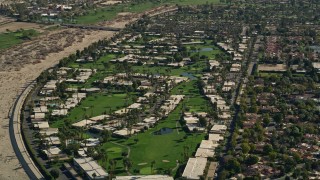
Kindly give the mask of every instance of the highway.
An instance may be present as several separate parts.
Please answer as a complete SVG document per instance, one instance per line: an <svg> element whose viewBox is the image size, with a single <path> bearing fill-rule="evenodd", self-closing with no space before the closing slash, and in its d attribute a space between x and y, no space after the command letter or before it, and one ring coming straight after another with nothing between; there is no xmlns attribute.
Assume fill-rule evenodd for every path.
<svg viewBox="0 0 320 180"><path fill-rule="evenodd" d="M35 84L33 81L31 84L26 87L16 100L15 104L13 106L10 119L9 127L10 139L15 153L19 161L29 178L33 180L38 179L45 179L41 172L40 172L38 168L34 163L27 150L25 146L21 132L21 125L20 118L21 110L25 100Z"/></svg>

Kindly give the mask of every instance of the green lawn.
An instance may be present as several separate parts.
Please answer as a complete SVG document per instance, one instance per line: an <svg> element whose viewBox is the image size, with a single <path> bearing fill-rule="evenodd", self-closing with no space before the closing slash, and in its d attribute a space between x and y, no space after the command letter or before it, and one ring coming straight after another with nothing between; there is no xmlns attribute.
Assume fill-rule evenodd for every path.
<svg viewBox="0 0 320 180"><path fill-rule="evenodd" d="M187 148L188 156L192 156L192 155L196 150L197 145L204 139L205 134L203 133L187 134L181 129L180 125L177 121L179 120L181 111L182 105L178 105L180 106L175 110L164 120L160 121L158 125L154 128L148 130L143 133L140 133L126 140L122 139L113 140L113 141L130 147L131 151L129 159L133 162L133 166L130 173L140 172L136 174L151 174L151 163L154 159L155 163L154 168L154 173L163 173L164 170L171 170L175 168L177 164L176 161L184 161L182 154L184 152L184 148ZM173 132L169 134L161 135L155 135L152 133L162 128L172 128ZM119 173L123 173L124 166L123 168L121 157L122 159L121 154L116 154L119 155L114 157L115 153L109 155L118 160L117 164L121 164L123 170L119 169ZM105 146L109 148L110 146L117 147L109 142ZM136 138L139 140L136 144L134 140ZM178 128L176 125L176 122L178 124Z"/></svg>
<svg viewBox="0 0 320 180"><path fill-rule="evenodd" d="M169 171L174 174L177 166L177 161L184 162L187 160L182 155L185 150L189 157L195 153L197 146L205 137L205 133L187 133L182 130L179 121L184 103L191 111L198 112L206 111L208 101L201 96L196 85L196 81L189 81L179 85L171 91L171 94L183 94L187 96L168 117L158 123L155 128L152 128L144 132L133 136L128 139L119 139L113 138L112 141L130 147L131 151L129 159L131 160L133 165L129 172L136 174L153 174L157 173L162 174L166 171ZM117 172L119 176L125 174L123 165L122 164L122 158L121 153L112 152L107 155L117 160ZM162 128L169 128L173 129L173 132L165 135L155 135L152 133L161 129ZM102 146L107 150L111 147L118 148L122 148L123 152L128 150L108 142ZM151 172L151 162L155 160L154 170ZM138 139L137 143L133 140L137 138ZM119 168L118 164L121 164Z"/></svg>
<svg viewBox="0 0 320 180"><path fill-rule="evenodd" d="M197 89L197 85L196 81L191 81L183 83L182 83L171 90L172 94L182 94L186 96L184 101L185 105L188 108L185 110L189 110L191 112L207 112L209 107L210 107L210 104L208 100L203 98L203 97L200 93L198 87Z"/></svg>
<svg viewBox="0 0 320 180"><path fill-rule="evenodd" d="M111 20L115 18L116 17L118 13L123 12L140 13L153 8L168 4L169 5L173 5L177 4L182 5L196 5L208 3L219 3L219 0L163 0L159 1L155 1L151 2L149 1L137 4L130 3L124 4L115 5L108 7L90 11L87 15L82 16L78 17L75 19L77 24L92 24L103 21L107 20Z"/></svg>
<svg viewBox="0 0 320 180"><path fill-rule="evenodd" d="M143 73L162 74L178 76L182 75L184 73L188 73L192 74L197 77L201 76L202 72L206 67L207 65L205 60L201 59L198 60L198 61L191 65L189 65L179 68L170 67L166 66L146 66L148 65L140 66L133 66L133 70L136 72L141 73ZM215 46L210 44L213 41L207 41L207 43L202 45L197 45L191 46L187 45L185 46L190 54L190 56L197 54L196 52L190 52L192 47L196 48L194 49L212 48L212 51L207 51L199 52L199 58L203 55L207 56L210 59L215 59L215 55L222 51ZM143 45L143 44L144 43L140 44Z"/></svg>
<svg viewBox="0 0 320 180"><path fill-rule="evenodd" d="M220 52L221 52L219 48L213 45L211 45L212 41L207 39L206 44L190 45L186 45L187 48L190 52L192 48L192 47L198 50L200 49L199 55L201 56L204 55L208 57L210 59L215 59L215 55L219 53ZM212 48L212 50L210 51L202 51L200 50L205 48ZM198 54L195 52L193 53L191 53L191 55Z"/></svg>
<svg viewBox="0 0 320 180"><path fill-rule="evenodd" d="M99 160L100 165L104 167L104 168L108 170L109 164L109 160L113 159L116 160L116 168L115 173L117 174L126 175L123 164L122 157L122 152L127 152L127 148L110 143L104 143L101 148L105 149L107 153L108 162L102 163L101 159L100 162Z"/></svg>
<svg viewBox="0 0 320 180"><path fill-rule="evenodd" d="M116 55L114 54L108 54L104 56L103 56L96 61L95 62L83 63L72 62L69 66L69 67L74 68L93 68L101 70L105 69L104 68L103 62L104 63L116 58Z"/></svg>
<svg viewBox="0 0 320 180"><path fill-rule="evenodd" d="M25 40L27 40L27 39L37 35L38 33L37 31L30 29L32 30L19 30L14 32L10 32L2 33L0 35L0 50L12 47L13 46L21 43Z"/></svg>
<svg viewBox="0 0 320 180"><path fill-rule="evenodd" d="M105 78L106 76L114 74L115 68L114 64L110 63L108 69L105 69L105 67L103 64L115 58L117 56L114 54L108 54L98 59L97 61L88 63L79 63L73 62L67 67L76 68L81 68L96 69L99 71L89 78L85 84L81 84L77 85L73 84L69 84L68 87L75 87L88 88L92 87L92 83L97 80L101 80Z"/></svg>
<svg viewBox="0 0 320 180"><path fill-rule="evenodd" d="M113 93L109 95L104 93L100 94L101 93L96 93L92 95L91 95L81 102L81 104L70 111L67 117L63 118L61 118L53 123L49 126L56 127L61 127L64 123L65 120L69 120L72 123L85 119L85 116L91 117L101 115L105 113L108 114L124 107L126 103L126 94L117 94ZM132 103L132 99L128 99L128 104Z"/></svg>
<svg viewBox="0 0 320 180"><path fill-rule="evenodd" d="M200 76L202 72L206 67L206 61L204 60L200 60L195 63L191 65L188 65L183 67L177 68L166 66L150 66L146 65L142 66L133 66L133 68L134 72L141 73L163 74L168 75L176 76L180 76L184 73L194 74L192 75L194 76Z"/></svg>
<svg viewBox="0 0 320 180"><path fill-rule="evenodd" d="M268 73L262 72L264 73L260 72L259 73L258 75L262 77L270 77L273 76L280 77L283 75L280 73Z"/></svg>

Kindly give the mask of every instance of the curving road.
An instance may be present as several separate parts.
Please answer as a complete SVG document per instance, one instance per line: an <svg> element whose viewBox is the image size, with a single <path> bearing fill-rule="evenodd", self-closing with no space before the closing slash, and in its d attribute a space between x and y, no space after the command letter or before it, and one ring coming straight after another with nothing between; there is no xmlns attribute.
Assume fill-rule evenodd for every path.
<svg viewBox="0 0 320 180"><path fill-rule="evenodd" d="M18 97L14 105L13 105L9 126L10 139L15 153L18 159L29 178L33 180L38 179L45 179L31 158L25 146L21 132L21 127L20 116L22 107L26 98L34 86L35 83L33 82L25 88L21 94Z"/></svg>

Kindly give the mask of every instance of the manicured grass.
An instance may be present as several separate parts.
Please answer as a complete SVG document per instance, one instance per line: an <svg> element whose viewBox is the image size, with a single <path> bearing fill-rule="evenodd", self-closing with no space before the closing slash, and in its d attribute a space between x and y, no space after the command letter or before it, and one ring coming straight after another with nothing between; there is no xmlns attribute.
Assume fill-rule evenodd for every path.
<svg viewBox="0 0 320 180"><path fill-rule="evenodd" d="M109 54L99 58L96 62L84 63L78 63L74 62L69 65L69 67L74 68L81 68L96 69L99 71L89 78L85 84L73 85L75 84L70 84L69 87L74 87L88 88L92 87L92 83L97 80L101 80L105 78L106 76L114 74L114 73L116 69L113 63L109 63L109 67L106 69L104 65L104 63L105 63L117 57L116 56L115 54Z"/></svg>
<svg viewBox="0 0 320 180"><path fill-rule="evenodd" d="M187 47L189 51L191 51L191 47L193 47L198 50L200 49L199 56L205 55L206 56L210 59L215 59L215 55L219 53L220 52L221 52L218 47L217 47L213 45L211 45L212 41L211 40L209 40L205 42L207 43L205 44L193 45L189 45L185 46ZM212 48L212 51L201 51L201 49L205 49L203 48ZM194 52L192 53L190 54L192 55L196 54L198 53Z"/></svg>
<svg viewBox="0 0 320 180"><path fill-rule="evenodd" d="M114 19L117 15L119 13L123 12L140 13L153 8L160 6L160 4L158 3L145 2L147 3L137 4L124 4L116 5L109 7L93 11L92 11L87 15L76 18L76 22L79 24L89 24L99 22L105 20L110 20Z"/></svg>
<svg viewBox="0 0 320 180"><path fill-rule="evenodd" d="M127 148L110 143L104 143L101 148L106 150L107 154L108 162L103 163L101 160L99 162L104 168L108 170L110 166L109 161L110 160L114 160L116 161L116 165L115 172L117 174L126 175L123 165L122 154L122 152L127 152Z"/></svg>
<svg viewBox="0 0 320 180"><path fill-rule="evenodd" d="M205 139L205 133L187 133L183 131L179 122L183 106L183 104L191 110L189 111L200 112L206 111L207 100L202 97L199 93L199 91L196 85L196 81L189 81L179 85L171 91L171 94L183 94L187 96L168 117L160 121L155 127L127 139L117 139L113 138L111 141L130 147L131 151L129 159L131 160L132 164L131 173L136 174L154 174L156 173L161 174L168 170L174 174L173 170L177 165L177 161L182 162L186 161L183 156L185 150L187 153L188 157L192 156L201 140ZM161 135L155 135L152 133L161 129L162 128L169 128L174 129L172 133ZM120 148L116 145L114 145L110 142L107 142L103 147L107 149L111 147ZM114 153L111 156L119 161L117 164L122 162L122 158L119 154L115 158ZM153 170L151 170L151 161L155 161ZM118 169L121 175L124 169L122 164L122 170ZM138 139L137 143L134 139Z"/></svg>
<svg viewBox="0 0 320 180"><path fill-rule="evenodd" d="M126 140L122 139L116 140L115 142L131 147L131 151L129 159L133 162L133 166L130 173L134 173L134 170L140 172L137 174L151 174L151 162L155 161L154 169L154 173L163 173L164 170L171 170L175 168L177 164L177 160L184 162L182 154L184 152L184 148L187 148L188 156L192 156L195 151L197 146L204 138L205 134L203 133L188 133L190 134L185 133L177 122L180 118L180 116L182 105L180 104L177 109L172 112L167 118L159 122L159 124L154 128L148 130L143 133L138 134ZM172 128L173 132L169 134L161 135L155 135L152 133L161 129L162 128ZM137 143L133 140L136 138L139 139Z"/></svg>
<svg viewBox="0 0 320 180"><path fill-rule="evenodd" d="M116 17L118 13L123 12L140 13L153 8L168 4L169 5L173 5L177 4L182 5L196 5L208 3L219 3L219 0L163 0L161 1L157 1L149 2L151 1L144 2L137 4L129 3L125 4L113 5L113 6L91 11L90 10L89 14L82 16L76 18L76 23L79 24L91 24L107 20L111 20L115 18Z"/></svg>
<svg viewBox="0 0 320 180"><path fill-rule="evenodd" d="M280 73L263 73L259 72L259 76L264 77L270 77L273 76L280 77L283 75Z"/></svg>
<svg viewBox="0 0 320 180"><path fill-rule="evenodd" d="M9 48L13 46L21 43L25 40L29 38L37 35L38 33L37 31L30 29L32 30L19 30L14 32L10 32L2 33L0 35L0 50L3 49Z"/></svg>
<svg viewBox="0 0 320 180"><path fill-rule="evenodd" d="M101 70L105 69L104 68L103 62L104 63L116 58L116 55L114 54L108 54L100 58L95 62L84 63L80 63L74 62L69 65L69 67L76 68L93 68Z"/></svg>
<svg viewBox="0 0 320 180"><path fill-rule="evenodd" d="M96 93L92 95L91 95L81 102L81 104L75 108L71 110L66 118L62 118L52 123L50 126L55 127L61 127L64 123L65 120L69 120L72 123L85 119L86 116L91 117L101 115L105 113L108 114L125 106L126 102L126 94L120 94L110 93L110 95L105 93ZM132 103L132 99L128 99L126 103L131 104Z"/></svg>
<svg viewBox="0 0 320 180"><path fill-rule="evenodd" d="M188 73L193 75L194 76L200 76L202 72L206 67L206 61L201 59L195 63L191 65L189 65L179 68L172 67L166 66L146 66L148 65L140 66L133 66L133 68L134 72L141 73L163 74L168 75L176 76L180 76L184 73Z"/></svg>
<svg viewBox="0 0 320 180"><path fill-rule="evenodd" d="M201 95L197 86L197 82L195 81L190 81L188 82L182 83L171 90L172 94L183 94L186 96L184 102L187 111L188 110L190 112L207 112L210 107L210 104L208 100L206 99Z"/></svg>

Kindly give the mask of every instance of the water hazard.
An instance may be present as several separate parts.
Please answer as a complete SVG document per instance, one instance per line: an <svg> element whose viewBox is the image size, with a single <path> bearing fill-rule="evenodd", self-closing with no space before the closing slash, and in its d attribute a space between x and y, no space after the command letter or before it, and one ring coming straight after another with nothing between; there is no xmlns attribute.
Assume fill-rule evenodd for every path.
<svg viewBox="0 0 320 180"><path fill-rule="evenodd" d="M169 128L163 128L157 131L153 132L154 135L161 135L168 134L173 132L173 129Z"/></svg>

